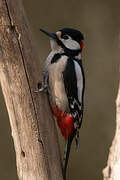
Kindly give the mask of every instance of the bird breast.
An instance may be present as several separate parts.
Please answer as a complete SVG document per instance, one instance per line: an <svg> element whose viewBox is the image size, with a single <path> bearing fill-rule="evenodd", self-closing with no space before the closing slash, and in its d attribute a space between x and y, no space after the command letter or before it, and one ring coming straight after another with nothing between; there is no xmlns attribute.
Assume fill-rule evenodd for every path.
<svg viewBox="0 0 120 180"><path fill-rule="evenodd" d="M51 98L52 104L57 106L58 107L62 110L68 111L69 106L68 105L68 101L67 96L65 90L63 76L63 72L65 68L67 62L67 58L66 56L62 56L57 62L50 64L48 69L49 77L50 94Z"/></svg>

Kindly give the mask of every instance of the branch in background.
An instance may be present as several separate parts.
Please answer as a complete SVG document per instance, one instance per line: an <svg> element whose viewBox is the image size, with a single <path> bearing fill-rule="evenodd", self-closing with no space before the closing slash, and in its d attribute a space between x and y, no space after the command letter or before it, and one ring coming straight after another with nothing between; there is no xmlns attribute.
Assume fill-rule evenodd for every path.
<svg viewBox="0 0 120 180"><path fill-rule="evenodd" d="M120 85L119 83L119 88L117 97L116 102L116 129L115 136L113 140L112 145L110 149L107 165L107 167L103 170L104 180L120 180Z"/></svg>
<svg viewBox="0 0 120 180"><path fill-rule="evenodd" d="M16 153L17 169L18 175L20 180L62 180L62 172L58 142L56 130L55 126L48 103L46 94L39 95L34 93L35 87L40 80L41 82L41 70L40 59L39 59L34 46L31 33L24 11L21 0L1 0L0 3L0 80L2 89L5 99L9 115L13 139Z"/></svg>

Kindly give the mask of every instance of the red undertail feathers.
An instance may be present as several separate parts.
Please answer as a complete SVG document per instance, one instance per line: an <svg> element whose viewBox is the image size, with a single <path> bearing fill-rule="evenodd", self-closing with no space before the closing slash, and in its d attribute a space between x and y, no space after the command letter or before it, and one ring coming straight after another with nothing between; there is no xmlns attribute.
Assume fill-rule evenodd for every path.
<svg viewBox="0 0 120 180"><path fill-rule="evenodd" d="M55 116L57 120L58 125L61 131L61 132L65 139L68 139L70 137L72 133L74 128L74 124L73 117L69 114L61 110L57 107L54 107L53 109L52 107L53 113Z"/></svg>

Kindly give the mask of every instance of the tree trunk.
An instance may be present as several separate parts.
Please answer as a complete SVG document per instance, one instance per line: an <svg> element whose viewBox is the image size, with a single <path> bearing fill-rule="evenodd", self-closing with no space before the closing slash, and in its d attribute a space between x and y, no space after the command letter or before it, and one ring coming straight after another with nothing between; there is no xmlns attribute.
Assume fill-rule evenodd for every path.
<svg viewBox="0 0 120 180"><path fill-rule="evenodd" d="M17 169L19 180L62 180L62 172L59 149L58 144L57 134L55 126L48 103L48 100L46 94L35 94L34 92L37 86L37 83L41 81L42 77L41 69L40 60L36 52L34 47L31 33L24 11L21 0L0 0L0 80L2 89L5 99L9 115L12 133L16 154Z"/></svg>
<svg viewBox="0 0 120 180"><path fill-rule="evenodd" d="M120 85L119 83L119 88L117 97L116 102L116 129L115 136L113 140L112 145L110 149L107 165L107 167L103 170L104 180L120 180Z"/></svg>

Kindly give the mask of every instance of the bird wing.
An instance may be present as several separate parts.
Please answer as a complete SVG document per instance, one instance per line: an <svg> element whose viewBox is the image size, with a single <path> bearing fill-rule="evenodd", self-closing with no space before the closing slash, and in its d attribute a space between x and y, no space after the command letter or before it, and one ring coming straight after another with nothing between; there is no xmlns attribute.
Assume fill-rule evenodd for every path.
<svg viewBox="0 0 120 180"><path fill-rule="evenodd" d="M63 77L64 81L65 89L68 99L70 112L74 119L74 127L77 128L81 126L82 117L83 109L83 102L84 84L84 74L81 62L80 60L74 60L70 58L68 58L65 69L63 73Z"/></svg>

